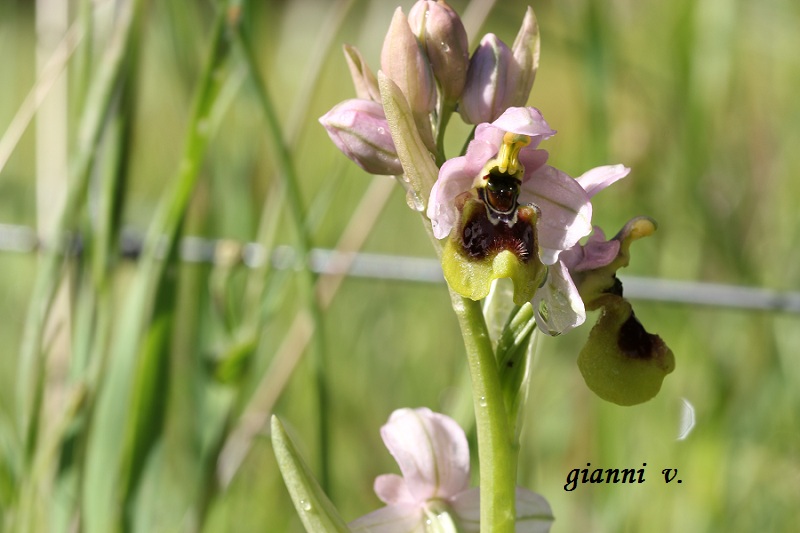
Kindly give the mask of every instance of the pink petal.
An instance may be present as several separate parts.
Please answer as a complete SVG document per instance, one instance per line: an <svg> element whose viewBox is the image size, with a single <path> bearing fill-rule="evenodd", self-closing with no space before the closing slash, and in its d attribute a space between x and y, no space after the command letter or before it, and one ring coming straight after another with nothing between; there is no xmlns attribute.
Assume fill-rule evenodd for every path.
<svg viewBox="0 0 800 533"><path fill-rule="evenodd" d="M576 272L598 269L609 264L617 258L620 248L620 243L617 239L612 241L588 242L583 249L583 259L572 269Z"/></svg>
<svg viewBox="0 0 800 533"><path fill-rule="evenodd" d="M619 164L612 165L597 167L586 172L576 179L578 182L591 198L598 192L624 177L628 175L631 169Z"/></svg>
<svg viewBox="0 0 800 533"><path fill-rule="evenodd" d="M467 486L469 479L469 453L467 440L463 431L455 421L448 417L425 408L418 409L401 409L394 412L386 425L381 428L381 434L385 444L399 465L409 491L416 501L425 501L432 498L447 498L460 492Z"/></svg>
<svg viewBox="0 0 800 533"><path fill-rule="evenodd" d="M457 221L458 213L454 203L455 198L462 193L473 188L475 184L475 179L478 178L487 160L496 155L498 148L480 140L475 140L470 143L466 156L458 157L446 161L440 169L438 178L432 189L427 211L428 218L432 221L433 231L436 238L441 239L447 236Z"/></svg>
<svg viewBox="0 0 800 533"><path fill-rule="evenodd" d="M495 147L495 153L497 152L502 142L505 132L489 123L480 123L476 128L474 138L475 141L481 141Z"/></svg>
<svg viewBox="0 0 800 533"><path fill-rule="evenodd" d="M351 99L338 104L318 120L324 126L329 136L339 150L369 173L383 175L398 175L403 173L402 166L398 158L382 105L371 100Z"/></svg>
<svg viewBox="0 0 800 533"><path fill-rule="evenodd" d="M533 146L538 145L539 142L556 134L556 131L551 129L538 109L531 107L511 107L506 110L492 125L504 131L531 136Z"/></svg>
<svg viewBox="0 0 800 533"><path fill-rule="evenodd" d="M537 223L541 259L543 263L549 265L556 262L561 251L572 247L583 237L589 234L592 229L591 222L592 208L589 197L582 187L572 178L563 172L548 165L544 165L531 172L526 168L519 199L521 203L535 203L541 210L541 216Z"/></svg>
<svg viewBox="0 0 800 533"><path fill-rule="evenodd" d="M562 252L559 256L559 260L566 266L571 273L597 269L606 266L616 259L620 249L620 242L615 239L606 242L604 233L601 228L595 226L593 231L585 245L577 244L571 248Z"/></svg>
<svg viewBox="0 0 800 533"><path fill-rule="evenodd" d="M413 504L387 506L372 512L349 523L348 526L353 533L425 533L423 507Z"/></svg>
<svg viewBox="0 0 800 533"><path fill-rule="evenodd" d="M548 267L548 274L545 284L537 290L532 301L537 325L542 332L548 335L556 336L582 324L586 317L584 305L576 287L569 274L565 265L560 261Z"/></svg>
<svg viewBox="0 0 800 533"><path fill-rule="evenodd" d="M385 503L391 505L414 503L421 504L412 497L404 478L396 474L385 474L377 477L374 483L374 490L379 499Z"/></svg>
<svg viewBox="0 0 800 533"><path fill-rule="evenodd" d="M538 149L530 149L530 147L526 147L520 151L519 158L525 168L526 173L532 173L534 172L545 164L549 155L546 150Z"/></svg>
<svg viewBox="0 0 800 533"><path fill-rule="evenodd" d="M497 155L502 139L502 132L498 131L500 139L497 143L491 142L489 140L477 138L471 142L465 155L466 163L465 171L474 177L480 174L488 160Z"/></svg>

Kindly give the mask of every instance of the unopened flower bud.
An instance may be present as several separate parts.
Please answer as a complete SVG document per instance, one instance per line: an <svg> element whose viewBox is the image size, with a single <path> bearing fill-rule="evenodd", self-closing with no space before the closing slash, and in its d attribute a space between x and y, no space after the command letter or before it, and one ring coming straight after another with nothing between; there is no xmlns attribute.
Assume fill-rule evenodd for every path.
<svg viewBox="0 0 800 533"><path fill-rule="evenodd" d="M495 121L507 108L524 104L524 102L516 103L517 83L520 76L519 69L508 46L493 34L488 34L483 37L470 62L463 94L458 110L466 123L476 124Z"/></svg>
<svg viewBox="0 0 800 533"><path fill-rule="evenodd" d="M379 103L381 99L376 77L364 60L360 52L356 47L345 44L343 47L344 54L351 74L358 99L371 100Z"/></svg>
<svg viewBox="0 0 800 533"><path fill-rule="evenodd" d="M425 57L415 36L412 32L407 19L399 7L395 12L389 29L385 38L381 54L381 69L400 89L405 97L411 110L415 115L428 113L433 110L435 103L435 89L430 65Z"/></svg>
<svg viewBox="0 0 800 533"><path fill-rule="evenodd" d="M378 103L370 100L352 99L340 103L319 119L320 123L324 126L335 145L348 157L369 173L383 175L399 175L403 172L382 106Z"/></svg>
<svg viewBox="0 0 800 533"><path fill-rule="evenodd" d="M514 97L515 105L525 105L529 97L538 67L540 50L540 42L538 24L532 8L528 7L519 32L512 47L512 53L519 70L519 77L516 84Z"/></svg>
<svg viewBox="0 0 800 533"><path fill-rule="evenodd" d="M610 296L603 308L600 318L591 331L588 339L578 358L578 366L588 387L604 400L625 406L642 403L654 397L660 390L664 377L675 369L675 361L673 353L659 336L646 332L632 310L630 303L619 296Z"/></svg>
<svg viewBox="0 0 800 533"><path fill-rule="evenodd" d="M468 40L464 26L458 14L444 0L418 0L409 12L408 21L412 30L422 44L431 65L433 73L439 85L444 101L455 102L460 98L464 88L469 62Z"/></svg>

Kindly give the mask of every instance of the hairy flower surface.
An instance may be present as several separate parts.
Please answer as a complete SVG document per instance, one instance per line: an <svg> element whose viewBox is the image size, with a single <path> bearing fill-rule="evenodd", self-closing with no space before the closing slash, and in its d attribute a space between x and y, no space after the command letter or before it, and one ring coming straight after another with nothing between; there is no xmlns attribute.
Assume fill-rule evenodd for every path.
<svg viewBox="0 0 800 533"><path fill-rule="evenodd" d="M399 466L403 476L387 473L376 478L374 488L377 495L387 505L350 523L351 530L355 532L391 533L426 532L432 523L454 522L459 527L458 531L479 532L479 488L469 488L470 466L468 441L461 427L449 417L425 408L395 410L381 430L382 439ZM517 533L547 533L553 520L551 509L544 498L525 489L517 488Z"/></svg>

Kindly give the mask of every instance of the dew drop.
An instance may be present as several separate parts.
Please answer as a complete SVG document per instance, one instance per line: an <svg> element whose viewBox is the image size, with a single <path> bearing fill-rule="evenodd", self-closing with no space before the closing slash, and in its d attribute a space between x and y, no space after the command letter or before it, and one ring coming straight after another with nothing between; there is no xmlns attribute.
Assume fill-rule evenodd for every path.
<svg viewBox="0 0 800 533"><path fill-rule="evenodd" d="M482 407L486 407L487 405L487 401L485 397L483 396L482 395L479 399L479 405Z"/></svg>
<svg viewBox="0 0 800 533"><path fill-rule="evenodd" d="M549 321L549 316L550 316L548 304L543 299L539 304L539 312L541 316L545 322Z"/></svg>
<svg viewBox="0 0 800 533"><path fill-rule="evenodd" d="M406 200L409 207L414 210L420 212L424 210L424 203L422 199L416 191L410 188L408 188L406 196Z"/></svg>
<svg viewBox="0 0 800 533"><path fill-rule="evenodd" d="M300 500L300 506L302 510L307 512L311 511L312 507L311 503L308 501L304 500Z"/></svg>
<svg viewBox="0 0 800 533"><path fill-rule="evenodd" d="M380 135L384 135L385 133L385 128L383 127L378 127L377 129L377 133Z"/></svg>
<svg viewBox="0 0 800 533"><path fill-rule="evenodd" d="M442 51L446 53L450 51L450 45L444 42L441 42L441 47Z"/></svg>

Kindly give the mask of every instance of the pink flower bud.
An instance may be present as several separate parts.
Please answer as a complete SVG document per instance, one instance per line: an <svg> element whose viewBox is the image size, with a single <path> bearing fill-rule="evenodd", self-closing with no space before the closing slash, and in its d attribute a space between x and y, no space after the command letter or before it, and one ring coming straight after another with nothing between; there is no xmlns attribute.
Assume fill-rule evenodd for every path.
<svg viewBox="0 0 800 533"><path fill-rule="evenodd" d="M333 142L345 155L369 173L381 175L399 175L403 172L382 106L375 101L360 99L351 99L340 103L319 119Z"/></svg>
<svg viewBox="0 0 800 533"><path fill-rule="evenodd" d="M395 12L384 42L381 54L381 69L400 89L405 97L415 118L427 114L433 110L435 102L435 89L430 65L424 55L416 38L412 32L407 19L399 7Z"/></svg>
<svg viewBox="0 0 800 533"><path fill-rule="evenodd" d="M493 34L486 34L470 60L466 82L459 108L460 115L467 123L476 124L495 121L507 108L524 104L524 102L515 102L517 84L520 76L519 68L508 46Z"/></svg>
<svg viewBox="0 0 800 533"><path fill-rule="evenodd" d="M513 105L524 106L527 102L533 85L539 62L540 42L538 24L532 8L528 7L521 27L512 47L512 53L519 70L519 77L516 85Z"/></svg>
<svg viewBox="0 0 800 533"><path fill-rule="evenodd" d="M468 41L465 29L459 16L444 0L418 0L409 12L408 20L411 28L423 45L435 77L439 84L445 101L456 102L462 94L469 65Z"/></svg>

